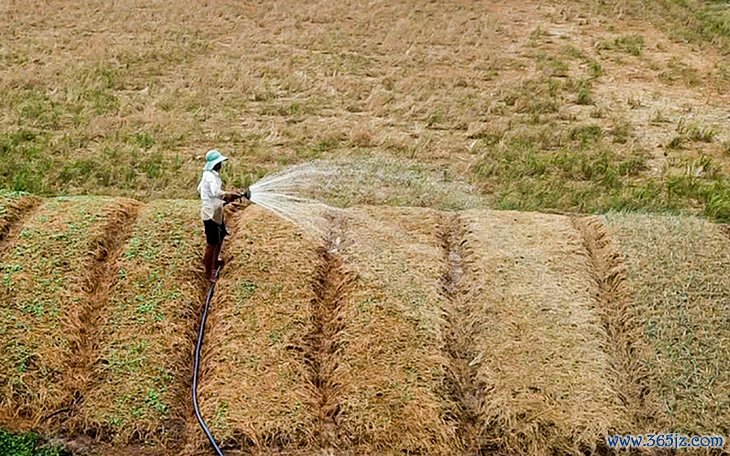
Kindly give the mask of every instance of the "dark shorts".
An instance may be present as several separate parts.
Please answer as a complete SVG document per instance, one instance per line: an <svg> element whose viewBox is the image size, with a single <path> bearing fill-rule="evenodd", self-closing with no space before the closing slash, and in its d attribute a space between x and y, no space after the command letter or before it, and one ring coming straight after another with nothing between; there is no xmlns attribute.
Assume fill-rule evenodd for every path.
<svg viewBox="0 0 730 456"><path fill-rule="evenodd" d="M204 223L206 239L207 244L212 245L217 245L223 242L224 237L228 234L225 224L226 223L218 224L212 220L204 220L203 223Z"/></svg>

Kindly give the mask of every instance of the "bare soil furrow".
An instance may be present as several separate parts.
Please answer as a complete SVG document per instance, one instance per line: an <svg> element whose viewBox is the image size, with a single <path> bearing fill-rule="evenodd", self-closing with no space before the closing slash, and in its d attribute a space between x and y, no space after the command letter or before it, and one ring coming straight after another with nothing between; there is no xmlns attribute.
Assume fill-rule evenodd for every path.
<svg viewBox="0 0 730 456"><path fill-rule="evenodd" d="M468 255L464 236L465 228L458 216L446 217L442 222L439 235L442 245L444 257L444 269L441 281L445 327L444 336L444 350L449 361L447 379L449 392L452 400L457 406L455 419L457 423L457 437L465 454L481 454L483 445L483 422L480 411L483 406L483 397L484 385L479 383L473 361L479 357L473 343L478 330L475 324L470 305L463 292L462 278L468 271Z"/></svg>
<svg viewBox="0 0 730 456"><path fill-rule="evenodd" d="M309 379L313 387L314 398L312 405L316 423L315 438L321 448L328 449L339 446L336 439L337 418L340 412L339 402L340 382L337 377L337 369L339 361L339 355L343 347L343 342L340 336L344 328L343 309L347 302L347 294L353 283L355 276L347 271L336 251L336 243L339 237L334 231L328 238L325 245L318 248L319 263L312 285L314 296L311 302L311 328L305 339L305 351L304 355L310 374Z"/></svg>
<svg viewBox="0 0 730 456"><path fill-rule="evenodd" d="M627 273L623 256L618 246L613 243L605 225L601 220L593 217L572 217L572 222L577 231L581 234L583 245L587 253L597 293L594 297L596 310L599 314L610 343L606 349L612 361L614 374L616 378L619 398L629 414L629 419L634 429L649 431L651 420L656 414L656 407L652 406L651 393L646 386L649 373L640 362L644 357L648 347L643 341L641 324L631 312L631 299L627 279Z"/></svg>

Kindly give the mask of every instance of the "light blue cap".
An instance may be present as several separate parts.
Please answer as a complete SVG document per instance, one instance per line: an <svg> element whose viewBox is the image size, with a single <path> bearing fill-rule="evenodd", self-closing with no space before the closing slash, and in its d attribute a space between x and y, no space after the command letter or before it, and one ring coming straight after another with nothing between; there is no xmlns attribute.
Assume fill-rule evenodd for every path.
<svg viewBox="0 0 730 456"><path fill-rule="evenodd" d="M229 159L218 151L214 149L207 152L205 157L206 161L204 168L205 171L211 171L218 164Z"/></svg>

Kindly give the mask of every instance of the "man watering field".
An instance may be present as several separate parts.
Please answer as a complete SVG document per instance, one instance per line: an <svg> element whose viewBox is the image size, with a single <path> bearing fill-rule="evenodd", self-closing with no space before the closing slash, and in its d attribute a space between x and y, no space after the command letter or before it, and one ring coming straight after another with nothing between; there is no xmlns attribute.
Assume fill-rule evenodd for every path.
<svg viewBox="0 0 730 456"><path fill-rule="evenodd" d="M228 232L225 225L223 210L224 204L243 197L248 197L248 191L242 193L236 192L225 192L222 187L222 183L219 173L224 162L229 159L216 150L211 150L205 155L206 162L198 188L202 203L201 212L201 217L204 225L206 238L206 248L203 260L205 268L206 277L210 282L215 283L217 279L215 272L216 268L222 264L220 253L223 241Z"/></svg>

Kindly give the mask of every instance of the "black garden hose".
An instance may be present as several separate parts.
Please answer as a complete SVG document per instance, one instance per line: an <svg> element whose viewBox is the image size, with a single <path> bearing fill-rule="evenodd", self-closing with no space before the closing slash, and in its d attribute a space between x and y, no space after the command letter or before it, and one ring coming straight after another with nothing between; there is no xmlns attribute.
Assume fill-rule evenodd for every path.
<svg viewBox="0 0 730 456"><path fill-rule="evenodd" d="M217 456L225 456L217 443L210 430L206 424L200 412L197 395L199 371L201 352L204 340L206 322L211 300L213 296L215 287L215 283L211 283L206 298L202 313L197 342L195 347L192 392L193 405L196 417L203 431L206 435L212 447L215 451ZM222 265L216 269L215 274L217 279L223 266Z"/></svg>

